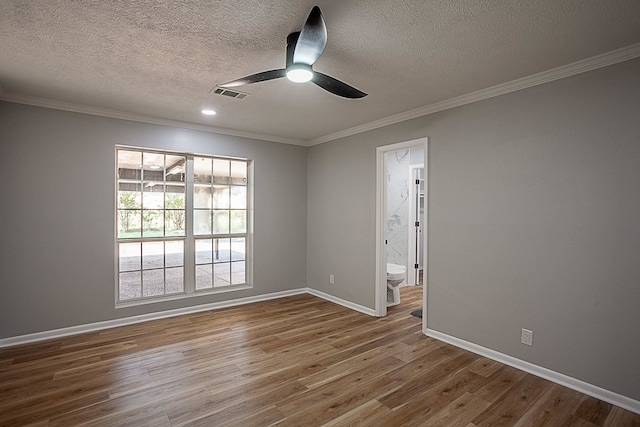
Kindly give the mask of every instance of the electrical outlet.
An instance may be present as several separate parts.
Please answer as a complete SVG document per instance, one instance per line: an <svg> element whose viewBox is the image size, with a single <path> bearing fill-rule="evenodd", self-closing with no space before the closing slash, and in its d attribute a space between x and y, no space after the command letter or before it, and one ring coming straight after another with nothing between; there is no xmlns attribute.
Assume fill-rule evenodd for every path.
<svg viewBox="0 0 640 427"><path fill-rule="evenodd" d="M329 277L329 282L330 284L334 284L335 283L335 279L333 274L330 274Z"/></svg>
<svg viewBox="0 0 640 427"><path fill-rule="evenodd" d="M521 343L530 346L534 345L533 344L533 331L531 330L525 329L523 328L521 332Z"/></svg>

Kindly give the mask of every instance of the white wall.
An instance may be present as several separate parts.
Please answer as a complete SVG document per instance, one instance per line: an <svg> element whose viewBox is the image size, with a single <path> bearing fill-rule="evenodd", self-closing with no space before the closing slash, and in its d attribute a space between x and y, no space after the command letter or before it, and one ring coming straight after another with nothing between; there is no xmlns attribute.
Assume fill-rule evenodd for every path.
<svg viewBox="0 0 640 427"><path fill-rule="evenodd" d="M302 147L99 117L0 102L0 234L0 338L9 337L166 310L305 287L306 278L306 149ZM254 289L118 309L114 309L114 228L115 172L114 147L121 144L198 153L243 157L255 160Z"/></svg>
<svg viewBox="0 0 640 427"><path fill-rule="evenodd" d="M640 333L640 98L640 60L635 60L312 147L308 156L308 286L373 309L375 288L375 147L425 137L429 137L429 213L428 323L430 328L564 374L640 401ZM522 327L534 330L534 347L520 345L520 331ZM336 285L328 284L329 273L336 273Z"/></svg>

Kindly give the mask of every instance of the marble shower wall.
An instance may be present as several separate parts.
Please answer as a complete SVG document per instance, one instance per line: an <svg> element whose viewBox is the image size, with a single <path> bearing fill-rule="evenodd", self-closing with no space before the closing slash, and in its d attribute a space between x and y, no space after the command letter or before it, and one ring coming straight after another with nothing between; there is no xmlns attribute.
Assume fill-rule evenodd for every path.
<svg viewBox="0 0 640 427"><path fill-rule="evenodd" d="M387 153L387 212L386 237L388 241L387 248L387 262L406 266L408 261L408 235L409 215L410 177L409 173L410 167L410 149L404 149Z"/></svg>
<svg viewBox="0 0 640 427"><path fill-rule="evenodd" d="M410 165L422 163L424 151L421 147L394 151L386 153L387 167L387 212L386 237L388 241L387 248L387 261L391 263L408 266L408 237L410 217L409 213L411 189Z"/></svg>

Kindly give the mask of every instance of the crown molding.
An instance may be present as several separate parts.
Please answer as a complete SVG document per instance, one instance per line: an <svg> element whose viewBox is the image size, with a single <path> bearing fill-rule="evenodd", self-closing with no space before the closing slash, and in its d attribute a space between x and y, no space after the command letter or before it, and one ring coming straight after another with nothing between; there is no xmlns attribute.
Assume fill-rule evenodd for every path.
<svg viewBox="0 0 640 427"><path fill-rule="evenodd" d="M99 116L194 130L279 143L309 147L420 117L532 87L640 57L640 42L632 45L512 81L449 99L391 116L309 140L301 140L279 136L241 131L237 130L151 116L102 108L7 92L0 85L0 100L10 102Z"/></svg>
<svg viewBox="0 0 640 427"><path fill-rule="evenodd" d="M4 93L0 85L0 101L4 101L72 112L125 120L194 130L226 135L260 140L295 145L304 146L308 145L305 141L289 138L271 135L248 132L182 121L161 118L85 105L71 103L44 98L35 97L16 93Z"/></svg>
<svg viewBox="0 0 640 427"><path fill-rule="evenodd" d="M323 136L308 141L308 146L312 146L361 133L408 120L487 99L572 76L632 59L640 57L640 42L632 45L576 62L505 83L456 97L368 123Z"/></svg>

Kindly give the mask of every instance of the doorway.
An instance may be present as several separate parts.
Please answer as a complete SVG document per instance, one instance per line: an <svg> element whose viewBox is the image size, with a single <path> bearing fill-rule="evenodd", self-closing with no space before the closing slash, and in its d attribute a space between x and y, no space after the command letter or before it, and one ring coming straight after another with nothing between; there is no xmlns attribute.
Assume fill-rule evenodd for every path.
<svg viewBox="0 0 640 427"><path fill-rule="evenodd" d="M422 148L423 153L421 161L422 168L423 190L422 208L424 213L424 218L421 227L422 232L418 236L414 242L416 246L417 256L422 260L423 278L423 315L422 319L423 325L423 331L426 330L426 302L428 291L427 221L428 209L427 205L428 181L428 138L421 138L414 140L377 147L376 154L376 276L375 312L378 317L386 316L387 310L387 279L388 241L387 236L389 220L394 222L395 218L390 218L387 209L387 200L390 195L388 181L389 166L387 157L389 153L416 148ZM408 273L415 265L406 263ZM408 177L412 172L407 168L406 173ZM412 275L415 278L415 270Z"/></svg>

